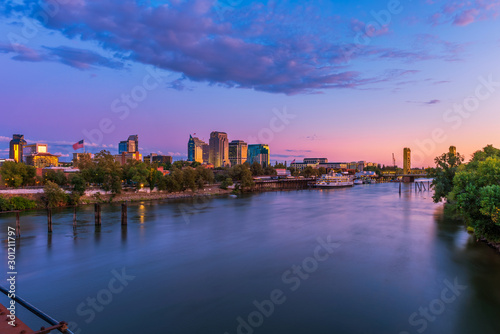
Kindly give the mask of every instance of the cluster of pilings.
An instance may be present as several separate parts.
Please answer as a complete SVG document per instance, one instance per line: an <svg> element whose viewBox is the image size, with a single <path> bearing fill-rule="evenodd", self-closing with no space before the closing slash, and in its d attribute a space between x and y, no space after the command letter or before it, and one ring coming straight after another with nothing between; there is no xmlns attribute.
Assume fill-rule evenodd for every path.
<svg viewBox="0 0 500 334"><path fill-rule="evenodd" d="M429 181L425 182L414 182L414 190L415 192L430 191L433 186L431 182ZM401 187L402 182L400 182L399 185L399 195L401 195L402 191L402 185Z"/></svg>
<svg viewBox="0 0 500 334"><path fill-rule="evenodd" d="M97 202L94 206L95 226L100 228L102 219L101 218L101 204ZM127 203L121 203L121 226L127 226L127 215L128 207ZM47 208L47 219L48 233L52 233L53 229L52 218L52 208ZM21 237L21 231L20 216L19 211L16 211L16 237ZM73 228L76 229L77 225L77 208L75 205L73 213Z"/></svg>

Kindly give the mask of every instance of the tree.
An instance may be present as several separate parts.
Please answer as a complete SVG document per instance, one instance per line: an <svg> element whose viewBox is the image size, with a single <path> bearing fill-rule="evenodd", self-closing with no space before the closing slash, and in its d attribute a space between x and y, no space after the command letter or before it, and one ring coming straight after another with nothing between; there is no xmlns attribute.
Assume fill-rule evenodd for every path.
<svg viewBox="0 0 500 334"><path fill-rule="evenodd" d="M66 205L68 200L68 195L56 184L48 180L44 188L44 192L43 199L45 203L47 208L52 208Z"/></svg>
<svg viewBox="0 0 500 334"><path fill-rule="evenodd" d="M191 189L193 192L197 190L196 179L196 174L195 170L189 167L182 171L183 175L183 188L186 189Z"/></svg>
<svg viewBox="0 0 500 334"><path fill-rule="evenodd" d="M270 176L277 175L277 170L276 172L275 168L270 165L267 166L263 169L264 173L264 175L268 175Z"/></svg>
<svg viewBox="0 0 500 334"><path fill-rule="evenodd" d="M25 186L30 185L35 183L36 169L32 166L28 166L23 163L18 163L11 161L6 161L2 166L0 172L4 181L7 186L17 188L21 186Z"/></svg>
<svg viewBox="0 0 500 334"><path fill-rule="evenodd" d="M264 174L264 169L263 169L261 164L257 162L253 162L251 166L250 167L251 172L253 176L260 176Z"/></svg>
<svg viewBox="0 0 500 334"><path fill-rule="evenodd" d="M305 177L309 177L317 175L318 171L318 170L311 167L312 166L308 166L304 168L300 174L304 176Z"/></svg>
<svg viewBox="0 0 500 334"><path fill-rule="evenodd" d="M114 194L120 193L122 188L122 169L119 163L115 161L114 157L110 153L109 151L103 150L95 155L95 159L97 163L96 178L102 189L106 191L110 191Z"/></svg>
<svg viewBox="0 0 500 334"><path fill-rule="evenodd" d="M229 186L233 185L233 180L229 177L227 178L220 184L220 188L223 189L228 189Z"/></svg>
<svg viewBox="0 0 500 334"><path fill-rule="evenodd" d="M318 175L323 175L327 173L326 168L322 167L319 167L318 170Z"/></svg>
<svg viewBox="0 0 500 334"><path fill-rule="evenodd" d="M163 174L155 168L150 168L150 171L148 176L147 177L147 181L149 185L150 190L152 191L155 187L163 178Z"/></svg>
<svg viewBox="0 0 500 334"><path fill-rule="evenodd" d="M434 193L433 198L434 202L438 203L442 199L446 199L447 196L451 191L453 187L453 180L458 168L462 163L464 161L464 157L459 154L455 154L448 152L449 153L444 153L440 156L435 158L436 168L430 173L429 177L433 178Z"/></svg>
<svg viewBox="0 0 500 334"><path fill-rule="evenodd" d="M65 176L64 172L60 171L56 171L50 170L46 172L43 178L45 184L49 181L55 183L60 186L64 186L67 185L68 181L66 176Z"/></svg>

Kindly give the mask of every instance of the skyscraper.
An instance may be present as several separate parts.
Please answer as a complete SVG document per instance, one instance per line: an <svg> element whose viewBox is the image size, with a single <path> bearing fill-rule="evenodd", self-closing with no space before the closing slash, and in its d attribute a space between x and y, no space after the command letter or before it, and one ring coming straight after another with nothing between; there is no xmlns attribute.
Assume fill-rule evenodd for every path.
<svg viewBox="0 0 500 334"><path fill-rule="evenodd" d="M229 151L228 138L226 133L214 131L210 134L209 145L209 163L213 164L215 168L219 167L223 167L229 165Z"/></svg>
<svg viewBox="0 0 500 334"><path fill-rule="evenodd" d="M9 158L15 160L15 162L23 162L23 151L24 147L27 143L24 139L24 135L19 134L15 134L14 133L13 138L10 142Z"/></svg>
<svg viewBox="0 0 500 334"><path fill-rule="evenodd" d="M264 167L268 166L270 163L270 154L269 145L265 144L251 144L253 145L248 145L248 148L247 161L251 164L255 163L253 162L258 162L260 164Z"/></svg>
<svg viewBox="0 0 500 334"><path fill-rule="evenodd" d="M411 152L410 148L404 148L403 155L404 153L403 160L403 174L410 174L411 170Z"/></svg>
<svg viewBox="0 0 500 334"><path fill-rule="evenodd" d="M229 159L231 166L233 166L237 164L242 164L247 161L248 146L247 143L241 140L233 140L233 141L229 143Z"/></svg>
<svg viewBox="0 0 500 334"><path fill-rule="evenodd" d="M130 135L126 141L121 141L119 144L119 154L126 153L135 153L139 151L138 139L138 135Z"/></svg>
<svg viewBox="0 0 500 334"><path fill-rule="evenodd" d="M208 160L208 144L196 137L192 137L190 134L190 138L188 142L188 161L193 162L197 162L201 163L209 161ZM206 160L203 153L207 151L206 156L207 154Z"/></svg>

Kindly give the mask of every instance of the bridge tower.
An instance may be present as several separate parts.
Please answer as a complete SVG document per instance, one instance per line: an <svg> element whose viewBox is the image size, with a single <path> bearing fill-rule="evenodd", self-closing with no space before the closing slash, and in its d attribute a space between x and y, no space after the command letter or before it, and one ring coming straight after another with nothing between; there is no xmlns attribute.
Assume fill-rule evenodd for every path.
<svg viewBox="0 0 500 334"><path fill-rule="evenodd" d="M410 148L404 148L403 153L403 173L404 175L411 174L411 152Z"/></svg>

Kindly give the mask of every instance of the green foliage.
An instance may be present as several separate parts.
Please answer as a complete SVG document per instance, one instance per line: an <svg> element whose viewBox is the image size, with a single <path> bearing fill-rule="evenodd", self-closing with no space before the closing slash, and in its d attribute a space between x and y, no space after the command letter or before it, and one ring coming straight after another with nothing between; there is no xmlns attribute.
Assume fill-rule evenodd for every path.
<svg viewBox="0 0 500 334"><path fill-rule="evenodd" d="M300 172L300 176L301 175L305 177L317 176L318 174L318 170L311 167L312 166L307 166Z"/></svg>
<svg viewBox="0 0 500 334"><path fill-rule="evenodd" d="M49 181L50 181L57 184L57 185L62 186L67 185L68 181L65 175L62 171L58 171L48 170L50 171L46 172L43 178L43 183L45 184Z"/></svg>
<svg viewBox="0 0 500 334"><path fill-rule="evenodd" d="M13 197L9 199L4 198L0 196L0 211L26 210L34 209L37 208L37 203L33 200L28 199L23 197Z"/></svg>
<svg viewBox="0 0 500 334"><path fill-rule="evenodd" d="M3 180L7 186L17 188L23 186L31 185L35 183L36 170L34 167L25 165L24 163L18 163L10 161L6 161L2 166L0 170L1 175Z"/></svg>
<svg viewBox="0 0 500 334"><path fill-rule="evenodd" d="M233 180L231 178L227 178L220 184L220 188L223 189L228 189L229 186L233 185Z"/></svg>
<svg viewBox="0 0 500 334"><path fill-rule="evenodd" d="M264 175L272 176L277 175L277 173L274 167L273 167L269 165L264 168Z"/></svg>
<svg viewBox="0 0 500 334"><path fill-rule="evenodd" d="M229 173L229 175L232 180L239 181L241 190L243 191L246 189L253 188L254 184L252 173L249 168L247 164L242 164L240 165L236 165L230 168Z"/></svg>
<svg viewBox="0 0 500 334"><path fill-rule="evenodd" d="M114 157L107 150L103 150L96 154L95 159L97 163L96 174L95 180L97 181L96 183L100 184L102 189L106 191L110 191L114 194L120 193L122 188L122 169L119 163L115 161Z"/></svg>
<svg viewBox="0 0 500 334"><path fill-rule="evenodd" d="M9 200L2 197L0 197L0 211L9 211L13 210L12 206Z"/></svg>
<svg viewBox="0 0 500 334"><path fill-rule="evenodd" d="M52 208L60 206L65 206L68 202L68 195L56 184L50 181L48 181L44 188L44 194L43 199L47 208Z"/></svg>
<svg viewBox="0 0 500 334"><path fill-rule="evenodd" d="M144 184L148 183L148 178L153 181L150 175L151 169L146 163L135 160L129 160L123 167L123 177L126 183L134 185L136 189L140 189Z"/></svg>
<svg viewBox="0 0 500 334"><path fill-rule="evenodd" d="M11 203L12 210L26 210L35 209L37 206L36 202L33 200L28 199L23 197L12 197L10 200L10 205Z"/></svg>
<svg viewBox="0 0 500 334"><path fill-rule="evenodd" d="M452 190L445 195L449 203L456 211L474 231L478 237L484 237L490 241L496 242L500 242L500 151L491 146L487 146L481 151L477 151L470 162L465 165L456 166L456 171L451 184ZM444 192L444 185L439 191Z"/></svg>
<svg viewBox="0 0 500 334"><path fill-rule="evenodd" d="M453 180L457 171L459 167L462 163L465 158L458 153L455 155L449 152L448 153L444 153L440 156L435 158L436 168L430 171L429 177L433 178L434 193L433 198L434 202L438 203L442 199L446 199L448 195L451 191L453 187Z"/></svg>
<svg viewBox="0 0 500 334"><path fill-rule="evenodd" d="M196 180L196 171L193 169L189 167L190 168L186 168L182 171L183 175L183 189L191 189L192 191L196 191L197 187Z"/></svg>
<svg viewBox="0 0 500 334"><path fill-rule="evenodd" d="M262 165L257 162L253 162L251 166L250 167L251 172L253 176L260 176L264 175L264 170L262 167Z"/></svg>

